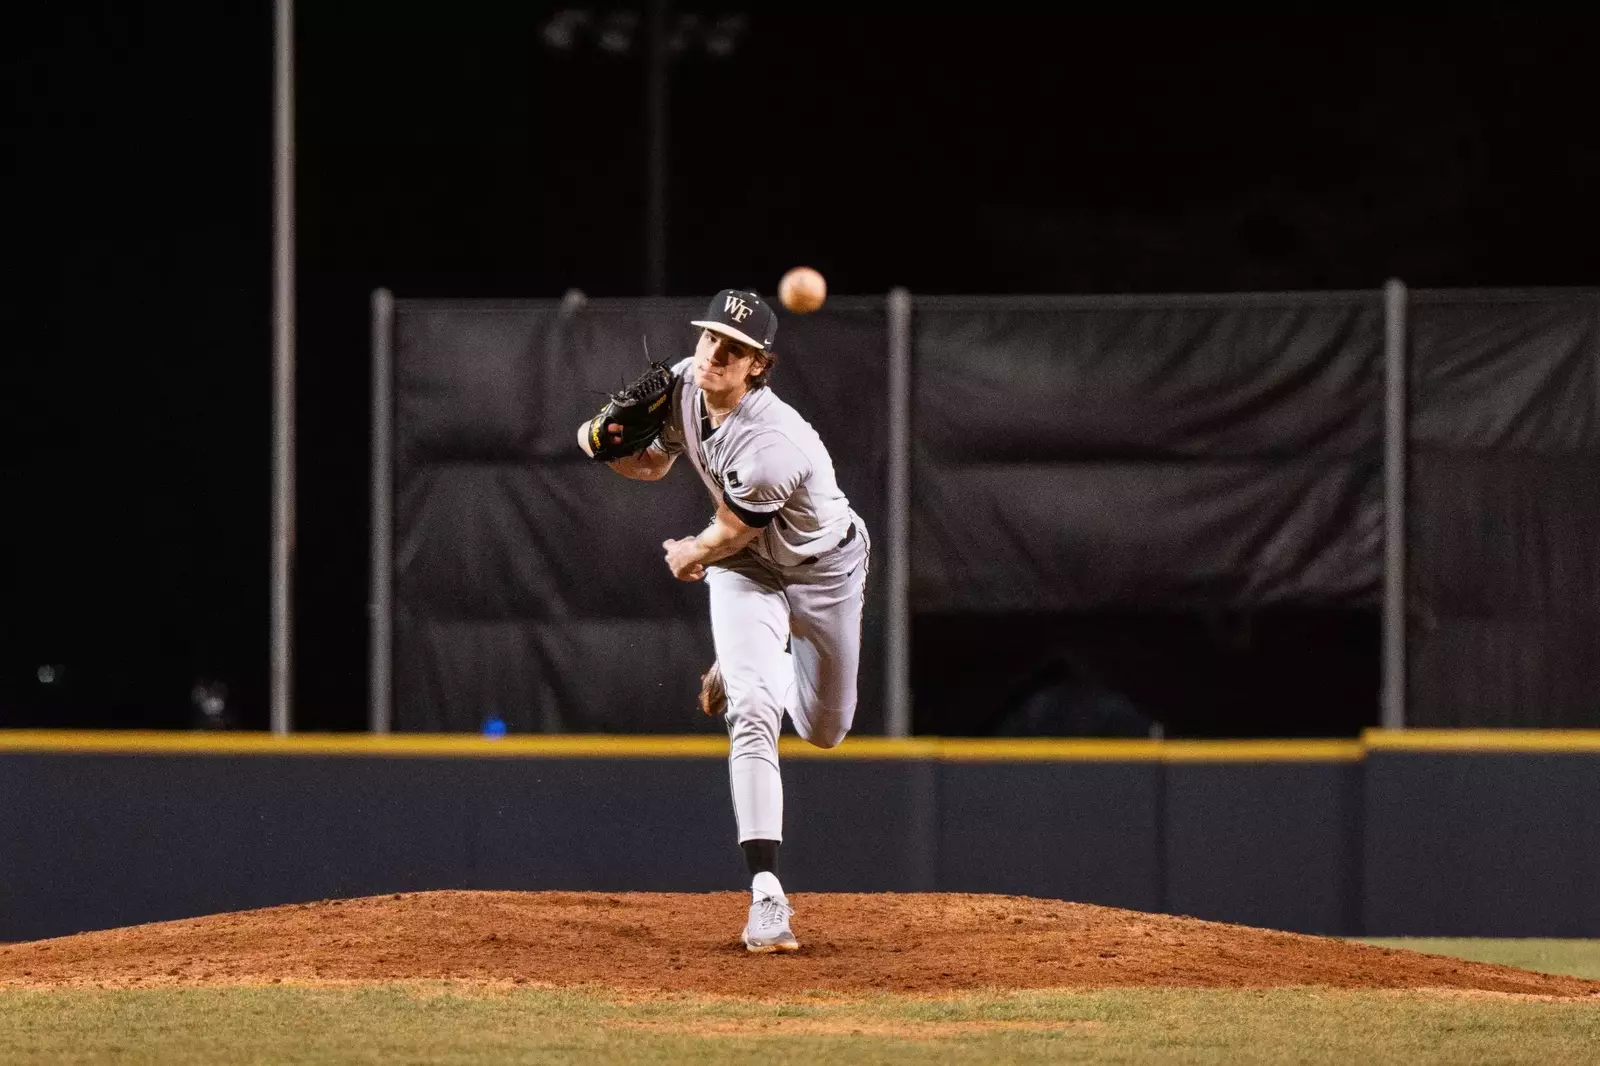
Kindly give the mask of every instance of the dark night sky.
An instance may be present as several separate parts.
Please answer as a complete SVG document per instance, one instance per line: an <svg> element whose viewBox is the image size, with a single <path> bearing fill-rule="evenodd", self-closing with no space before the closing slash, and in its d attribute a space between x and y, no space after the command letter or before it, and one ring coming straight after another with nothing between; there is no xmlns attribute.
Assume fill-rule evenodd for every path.
<svg viewBox="0 0 1600 1066"><path fill-rule="evenodd" d="M976 13L935 19L829 14L819 5L754 6L750 29L732 58L684 55L672 71L668 291L685 296L737 284L770 291L784 268L803 261L824 270L835 293L1131 292L1370 288L1395 275L1418 287L1600 284L1600 140L1595 131L1595 22L1494 16L1448 19L1045 18L992 2ZM201 674L227 679L248 725L265 725L268 597L271 195L271 7L113 3L41 5L5 34L5 70L14 105L7 146L7 463L1 724L183 725L190 683ZM382 284L405 296L637 295L643 283L643 66L640 58L546 51L539 30L554 5L454 5L409 15L394 5L305 5L299 30L299 726L357 729L365 718L368 293ZM39 665L63 664L59 684L40 686Z"/></svg>

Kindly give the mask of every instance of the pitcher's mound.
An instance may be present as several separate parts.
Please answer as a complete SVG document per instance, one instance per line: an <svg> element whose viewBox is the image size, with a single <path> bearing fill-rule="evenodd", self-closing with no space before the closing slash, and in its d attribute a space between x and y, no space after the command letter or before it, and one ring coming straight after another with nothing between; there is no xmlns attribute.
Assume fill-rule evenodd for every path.
<svg viewBox="0 0 1600 1066"><path fill-rule="evenodd" d="M750 902L747 894L591 893L441 891L302 904L118 929L0 947L0 985L130 986L444 979L759 996L807 991L944 993L963 990L1135 986L1238 988L1317 985L1344 988L1443 988L1560 996L1600 996L1600 983L1340 941L1089 905L1014 896L943 894L801 894L792 898L800 953L750 956L738 940Z"/></svg>

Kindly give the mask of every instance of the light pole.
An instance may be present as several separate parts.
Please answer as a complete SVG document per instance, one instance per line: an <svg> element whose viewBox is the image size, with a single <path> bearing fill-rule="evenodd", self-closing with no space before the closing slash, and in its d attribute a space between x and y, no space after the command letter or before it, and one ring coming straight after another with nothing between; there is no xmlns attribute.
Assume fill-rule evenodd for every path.
<svg viewBox="0 0 1600 1066"><path fill-rule="evenodd" d="M666 37L667 9L668 0L648 0L646 105L648 148L647 152L646 245L645 294L659 297L665 293L667 204L666 199L667 163L666 157L668 110L668 43Z"/></svg>
<svg viewBox="0 0 1600 1066"><path fill-rule="evenodd" d="M667 262L669 79L670 59L693 49L719 59L733 55L750 22L745 14L726 14L707 21L693 14L670 15L668 0L647 0L643 28L646 61L645 110L647 133L644 290L648 296L665 295ZM630 10L614 10L601 14L585 7L560 11L544 24L541 35L547 48L563 52L575 51L588 41L607 54L627 57L634 53L641 26L640 13Z"/></svg>

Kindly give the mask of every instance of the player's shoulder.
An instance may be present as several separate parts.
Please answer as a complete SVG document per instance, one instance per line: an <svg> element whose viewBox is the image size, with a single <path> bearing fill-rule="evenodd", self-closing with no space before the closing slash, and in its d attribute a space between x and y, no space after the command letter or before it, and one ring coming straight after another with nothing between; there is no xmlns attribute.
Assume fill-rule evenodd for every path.
<svg viewBox="0 0 1600 1066"><path fill-rule="evenodd" d="M669 368L670 373L675 377L681 380L688 380L690 376L693 362L693 356L682 359Z"/></svg>
<svg viewBox="0 0 1600 1066"><path fill-rule="evenodd" d="M753 412L752 422L762 431L779 434L796 443L820 441L820 436L808 420L795 408L780 397L769 388L764 388L758 391L760 399Z"/></svg>
<svg viewBox="0 0 1600 1066"><path fill-rule="evenodd" d="M779 428L805 421L794 408L779 396L769 387L763 387L752 391L746 398L745 403L750 420L756 425L765 428Z"/></svg>
<svg viewBox="0 0 1600 1066"><path fill-rule="evenodd" d="M789 406L770 394L763 396L743 420L734 450L741 455L759 459L764 464L788 467L809 467L810 461L809 440L814 436L809 427Z"/></svg>

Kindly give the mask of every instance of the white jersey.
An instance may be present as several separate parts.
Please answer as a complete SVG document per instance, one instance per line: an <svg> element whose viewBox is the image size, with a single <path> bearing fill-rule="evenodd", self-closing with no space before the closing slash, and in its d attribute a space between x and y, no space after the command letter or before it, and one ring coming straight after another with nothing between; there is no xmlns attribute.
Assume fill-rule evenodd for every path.
<svg viewBox="0 0 1600 1066"><path fill-rule="evenodd" d="M767 387L750 390L721 424L713 429L705 411L703 394L693 381L692 359L685 359L672 368L679 380L672 413L653 447L668 454L686 453L714 501L725 502L746 523L762 529L748 549L778 566L793 566L836 547L850 529L853 517L848 500L838 486L831 458L813 426Z"/></svg>

